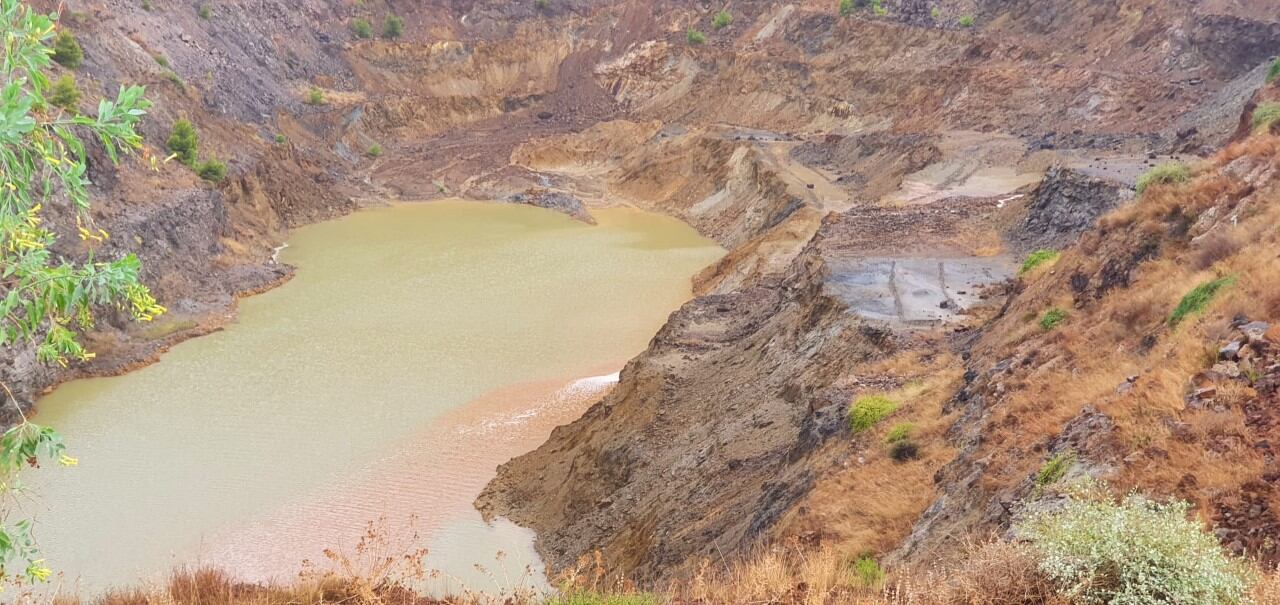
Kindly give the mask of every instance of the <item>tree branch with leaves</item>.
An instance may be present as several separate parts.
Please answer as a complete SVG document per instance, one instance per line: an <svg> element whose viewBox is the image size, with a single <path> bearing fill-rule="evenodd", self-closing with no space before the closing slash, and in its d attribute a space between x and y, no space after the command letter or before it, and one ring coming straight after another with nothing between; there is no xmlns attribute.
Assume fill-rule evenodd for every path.
<svg viewBox="0 0 1280 605"><path fill-rule="evenodd" d="M95 225L90 217L86 151L80 135L97 140L113 163L142 148L142 138L135 129L149 106L141 86L122 86L114 99L101 99L95 115L69 113L47 99L53 49L48 45L57 32L57 14L40 14L18 0L0 0L0 42L3 46L3 62L0 66L0 347L12 356L22 347L33 347L40 363L63 365L94 358L81 342L82 333L93 328L96 313L112 307L126 312L135 320L148 321L165 311L140 281L141 262L132 253L110 261L96 258L93 250L110 235ZM21 421L0 435L0 579L39 582L51 574L32 540L29 520L16 518L16 498L22 491L19 472L46 459L73 466L56 431L29 422L7 385L3 385L6 403L16 408ZM51 204L68 204L76 218L76 232L88 249L85 260L70 259L51 250L58 235L44 224L43 210Z"/></svg>

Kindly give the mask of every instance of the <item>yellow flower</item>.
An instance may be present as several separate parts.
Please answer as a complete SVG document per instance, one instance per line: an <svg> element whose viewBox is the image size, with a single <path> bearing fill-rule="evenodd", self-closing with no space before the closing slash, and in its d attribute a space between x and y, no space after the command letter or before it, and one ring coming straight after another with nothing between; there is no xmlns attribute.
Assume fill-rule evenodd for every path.
<svg viewBox="0 0 1280 605"><path fill-rule="evenodd" d="M44 559L33 561L26 571L28 575L37 581L42 582L47 580L52 574L52 570L49 568L42 565Z"/></svg>

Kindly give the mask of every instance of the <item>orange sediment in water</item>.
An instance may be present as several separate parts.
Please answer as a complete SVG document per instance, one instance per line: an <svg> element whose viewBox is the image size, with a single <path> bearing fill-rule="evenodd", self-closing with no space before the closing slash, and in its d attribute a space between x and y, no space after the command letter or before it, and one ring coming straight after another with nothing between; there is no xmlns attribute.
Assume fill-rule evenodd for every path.
<svg viewBox="0 0 1280 605"><path fill-rule="evenodd" d="M383 529L393 542L416 534L430 551L425 563L432 568L452 568L427 588L445 592L460 585L499 592L511 586L489 586L491 573L530 585L542 585L541 566L524 531L501 519L486 526L472 504L498 465L544 441L555 427L572 421L612 389L618 378L620 362L592 370L601 373L584 378L538 381L500 388L446 413L390 449L389 455L354 473L350 482L340 482L320 497L289 503L260 521L215 540L220 546L207 561L217 567L245 570L249 579L262 580L285 578L297 571L296 553L317 553L327 548L349 550L371 519L385 519ZM485 566L485 570L447 565L449 560L462 560ZM279 563L277 568L263 568L263 561ZM484 550L505 543L504 551Z"/></svg>

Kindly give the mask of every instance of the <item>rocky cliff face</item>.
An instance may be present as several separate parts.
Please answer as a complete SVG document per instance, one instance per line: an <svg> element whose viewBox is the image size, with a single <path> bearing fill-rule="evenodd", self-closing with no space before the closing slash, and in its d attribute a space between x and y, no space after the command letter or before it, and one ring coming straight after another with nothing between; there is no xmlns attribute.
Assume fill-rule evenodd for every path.
<svg viewBox="0 0 1280 605"><path fill-rule="evenodd" d="M661 578L692 558L734 552L762 537L781 515L810 490L815 479L812 456L829 439L845 432L844 408L857 380L855 368L894 349L894 337L887 331L866 324L823 290L825 270L817 250L808 250L794 264L786 277L727 294L701 297L675 312L645 353L626 365L619 387L576 422L557 429L543 448L505 464L477 502L486 515L504 515L539 532L538 550L555 570L571 567L579 556L600 549L611 569L627 569L639 581Z"/></svg>

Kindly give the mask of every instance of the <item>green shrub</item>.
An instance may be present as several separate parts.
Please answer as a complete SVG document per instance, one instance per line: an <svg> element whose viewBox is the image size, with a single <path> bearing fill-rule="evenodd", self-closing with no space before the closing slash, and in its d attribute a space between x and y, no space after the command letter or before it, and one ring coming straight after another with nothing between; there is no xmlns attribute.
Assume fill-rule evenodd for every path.
<svg viewBox="0 0 1280 605"><path fill-rule="evenodd" d="M889 451L890 457L897 462L905 462L919 458L919 445L910 439L906 439L892 444Z"/></svg>
<svg viewBox="0 0 1280 605"><path fill-rule="evenodd" d="M1269 67L1267 75L1267 83L1273 82L1280 77L1280 58L1278 58Z"/></svg>
<svg viewBox="0 0 1280 605"><path fill-rule="evenodd" d="M880 0L872 0L872 4L871 6L873 14L877 16L886 16L889 10L882 5Z"/></svg>
<svg viewBox="0 0 1280 605"><path fill-rule="evenodd" d="M220 182L225 178L227 169L224 163L215 159L211 159L199 164L195 169L198 176L206 181L215 182Z"/></svg>
<svg viewBox="0 0 1280 605"><path fill-rule="evenodd" d="M212 9L211 5L206 3L201 5L198 10L198 16L202 19L207 20L211 18L212 14Z"/></svg>
<svg viewBox="0 0 1280 605"><path fill-rule="evenodd" d="M856 559L853 564L853 572L857 580L862 586L869 587L876 587L883 581L885 574L873 556L869 555L863 555Z"/></svg>
<svg viewBox="0 0 1280 605"><path fill-rule="evenodd" d="M886 443L891 444L906 441L910 436L911 431L914 429L914 424L907 422L894 425L886 435Z"/></svg>
<svg viewBox="0 0 1280 605"><path fill-rule="evenodd" d="M838 11L840 16L847 16L852 15L855 9L854 0L839 0Z"/></svg>
<svg viewBox="0 0 1280 605"><path fill-rule="evenodd" d="M1171 327L1175 327L1189 316L1201 313L1223 288L1230 286L1234 281L1234 277L1227 276L1200 284L1186 294L1172 312L1168 320Z"/></svg>
<svg viewBox="0 0 1280 605"><path fill-rule="evenodd" d="M535 0L534 3L535 8L541 10L547 10L550 6L550 0Z"/></svg>
<svg viewBox="0 0 1280 605"><path fill-rule="evenodd" d="M74 34L66 29L60 29L54 40L52 58L59 64L72 69L79 67L83 61L83 50Z"/></svg>
<svg viewBox="0 0 1280 605"><path fill-rule="evenodd" d="M369 156L375 158L379 157L383 154L383 150L380 144L374 143L369 147L367 152Z"/></svg>
<svg viewBox="0 0 1280 605"><path fill-rule="evenodd" d="M1136 183L1136 191L1141 195L1149 186L1158 184L1167 185L1184 183L1190 180L1190 170L1186 165L1176 162L1169 162L1156 166L1139 177Z"/></svg>
<svg viewBox="0 0 1280 605"><path fill-rule="evenodd" d="M317 106L326 104L326 99L323 91L317 87L311 87L306 94L304 99L304 103Z"/></svg>
<svg viewBox="0 0 1280 605"><path fill-rule="evenodd" d="M371 24L367 19L361 18L356 18L351 23L350 29L357 38L363 39L367 39L371 38L373 34Z"/></svg>
<svg viewBox="0 0 1280 605"><path fill-rule="evenodd" d="M141 6L143 10L149 12L153 10L152 3L148 0L142 0Z"/></svg>
<svg viewBox="0 0 1280 605"><path fill-rule="evenodd" d="M936 6L931 9L930 14L932 20L937 21L941 19L942 13L941 9Z"/></svg>
<svg viewBox="0 0 1280 605"><path fill-rule="evenodd" d="M1051 308L1042 315L1039 320L1039 326L1045 331L1050 331L1054 329L1067 319L1068 315L1066 311L1058 308Z"/></svg>
<svg viewBox="0 0 1280 605"><path fill-rule="evenodd" d="M713 17L712 24L714 29L719 30L732 24L733 20L732 14L726 9L722 9Z"/></svg>
<svg viewBox="0 0 1280 605"><path fill-rule="evenodd" d="M1020 536L1029 540L1039 560L1039 567L1070 601L1084 605L1161 605L1192 604L1233 605L1243 603L1252 578L1243 564L1225 555L1214 536L1203 531L1199 522L1188 519L1189 505L1182 502L1163 504L1133 494L1118 504L1108 500L1069 499L1059 510L1035 512L1017 528Z"/></svg>
<svg viewBox="0 0 1280 605"><path fill-rule="evenodd" d="M1039 267L1056 262L1060 256L1060 253L1054 250L1046 249L1041 249L1033 252L1026 258L1019 271L1019 275L1023 275L1032 271Z"/></svg>
<svg viewBox="0 0 1280 605"><path fill-rule="evenodd" d="M198 159L198 134L192 123L185 119L180 119L174 123L170 136L166 143L167 148L174 154L181 163L194 168Z"/></svg>
<svg viewBox="0 0 1280 605"><path fill-rule="evenodd" d="M974 26L975 22L974 17L970 15L964 15L959 18L959 25L962 27L969 28Z"/></svg>
<svg viewBox="0 0 1280 605"><path fill-rule="evenodd" d="M402 36L404 28L404 22L402 18L395 15L388 15L384 18L382 34L384 38L395 39Z"/></svg>
<svg viewBox="0 0 1280 605"><path fill-rule="evenodd" d="M170 66L168 59L164 56L158 53L152 55L153 59L156 63L162 67L167 68Z"/></svg>
<svg viewBox="0 0 1280 605"><path fill-rule="evenodd" d="M701 32L691 27L686 31L686 37L688 45L703 45L706 41L706 36Z"/></svg>
<svg viewBox="0 0 1280 605"><path fill-rule="evenodd" d="M855 434L866 431L894 412L898 407L896 402L884 396L874 395L876 396L864 396L859 398L851 405L848 413L851 430Z"/></svg>
<svg viewBox="0 0 1280 605"><path fill-rule="evenodd" d="M287 140L284 134L276 134L274 138L275 143L280 144L284 144Z"/></svg>
<svg viewBox="0 0 1280 605"><path fill-rule="evenodd" d="M1065 475L1075 461L1075 454L1071 452L1061 452L1047 459L1037 473L1035 479L1035 484L1038 490L1058 482Z"/></svg>
<svg viewBox="0 0 1280 605"><path fill-rule="evenodd" d="M81 99L81 93L77 86L74 76L70 74L65 74L54 83L48 97L49 102L53 105L64 109L72 113L76 113L78 105Z"/></svg>
<svg viewBox="0 0 1280 605"><path fill-rule="evenodd" d="M1268 130L1275 124L1280 122L1280 102L1265 102L1257 106L1253 112L1252 121L1252 125L1255 132Z"/></svg>

